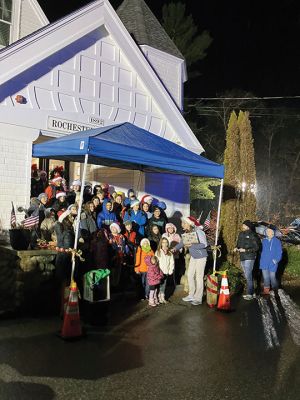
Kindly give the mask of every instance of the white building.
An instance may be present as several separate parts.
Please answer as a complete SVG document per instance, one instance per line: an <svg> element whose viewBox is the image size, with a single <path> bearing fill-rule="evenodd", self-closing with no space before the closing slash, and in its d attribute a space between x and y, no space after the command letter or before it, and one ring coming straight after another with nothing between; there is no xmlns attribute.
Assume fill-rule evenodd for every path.
<svg viewBox="0 0 300 400"><path fill-rule="evenodd" d="M61 19L50 24L35 0L0 0L0 44L14 43L0 50L0 229L2 237L10 227L11 200L16 206L29 204L32 155L32 144L46 139L97 126L106 126L127 121L183 146L198 154L204 151L182 116L183 84L186 79L186 72L184 59L143 0L125 0L116 12L107 0L97 0ZM140 197L144 193L150 193L167 203L169 216L178 209L183 213L189 211L189 177L160 174L144 174L140 172L95 166L89 166L88 180L92 182L108 182L117 189L125 191L132 187L136 188ZM78 165L70 164L71 179L78 175Z"/></svg>

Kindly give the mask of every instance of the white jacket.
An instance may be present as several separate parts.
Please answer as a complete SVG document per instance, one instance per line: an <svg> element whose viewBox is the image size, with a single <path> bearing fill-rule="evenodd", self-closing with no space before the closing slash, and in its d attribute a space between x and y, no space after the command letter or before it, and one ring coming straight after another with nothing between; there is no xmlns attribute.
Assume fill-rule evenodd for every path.
<svg viewBox="0 0 300 400"><path fill-rule="evenodd" d="M158 255L158 251L154 252L157 257L159 261L159 267L164 274L166 275L170 275L173 273L174 269L174 258L173 254L165 254L163 250L161 250L160 253L160 255Z"/></svg>

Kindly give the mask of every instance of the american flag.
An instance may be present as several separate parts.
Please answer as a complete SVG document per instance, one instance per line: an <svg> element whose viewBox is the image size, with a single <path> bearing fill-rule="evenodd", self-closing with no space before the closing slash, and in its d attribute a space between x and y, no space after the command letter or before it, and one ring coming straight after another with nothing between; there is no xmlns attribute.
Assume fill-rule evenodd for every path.
<svg viewBox="0 0 300 400"><path fill-rule="evenodd" d="M14 205L12 201L11 219L11 228L15 228L16 226L16 215Z"/></svg>
<svg viewBox="0 0 300 400"><path fill-rule="evenodd" d="M24 220L23 221L23 226L26 228L32 228L39 224L39 216L31 216L29 217Z"/></svg>
<svg viewBox="0 0 300 400"><path fill-rule="evenodd" d="M204 222L204 230L208 230L210 227L210 223L211 219L210 214L212 212L209 212Z"/></svg>

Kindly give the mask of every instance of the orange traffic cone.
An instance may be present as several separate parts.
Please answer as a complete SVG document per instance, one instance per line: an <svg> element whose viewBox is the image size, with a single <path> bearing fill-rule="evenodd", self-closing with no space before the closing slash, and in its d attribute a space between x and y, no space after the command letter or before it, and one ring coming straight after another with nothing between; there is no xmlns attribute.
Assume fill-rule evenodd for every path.
<svg viewBox="0 0 300 400"><path fill-rule="evenodd" d="M221 286L219 296L218 302L217 309L223 311L231 311L230 302L230 295L228 283L227 274L225 270L222 274Z"/></svg>
<svg viewBox="0 0 300 400"><path fill-rule="evenodd" d="M70 293L66 309L64 315L62 330L60 335L62 339L75 339L82 338L83 334L81 326L79 310L78 299L78 291L77 287L76 282L72 281L70 287Z"/></svg>

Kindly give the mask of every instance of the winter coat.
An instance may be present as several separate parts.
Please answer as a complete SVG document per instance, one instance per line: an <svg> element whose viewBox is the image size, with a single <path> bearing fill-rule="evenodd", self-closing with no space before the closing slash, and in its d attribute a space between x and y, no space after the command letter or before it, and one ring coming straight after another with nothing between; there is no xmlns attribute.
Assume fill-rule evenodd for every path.
<svg viewBox="0 0 300 400"><path fill-rule="evenodd" d="M54 227L56 223L56 221L54 217L48 217L43 220L40 226L41 236L41 238L47 241L55 241L57 240L55 230L54 232Z"/></svg>
<svg viewBox="0 0 300 400"><path fill-rule="evenodd" d="M148 285L151 286L159 285L164 276L162 272L157 264L152 264L150 260L152 258L149 255L145 257L145 263L147 266L147 277Z"/></svg>
<svg viewBox="0 0 300 400"><path fill-rule="evenodd" d="M160 232L158 235L153 234L152 230L147 237L149 239L151 248L155 252L157 249L159 243L161 239L161 236Z"/></svg>
<svg viewBox="0 0 300 400"><path fill-rule="evenodd" d="M174 257L172 253L169 253L165 254L165 252L161 249L160 251L156 251L155 254L159 261L159 267L161 271L162 271L164 275L172 275L174 270Z"/></svg>
<svg viewBox="0 0 300 400"><path fill-rule="evenodd" d="M164 231L165 233L165 227L167 222L166 219L161 216L159 218L155 218L153 215L148 221L149 232L150 234L150 226L153 225L157 225L159 228L161 234L163 234Z"/></svg>
<svg viewBox="0 0 300 400"><path fill-rule="evenodd" d="M105 228L107 228L108 229L111 223L116 222L117 222L117 218L115 213L111 211L109 211L105 208L103 208L102 212L98 214L97 219L97 225L98 229Z"/></svg>
<svg viewBox="0 0 300 400"><path fill-rule="evenodd" d="M166 231L162 236L163 238L167 238L168 239L170 248L173 248L176 244L180 243L181 239L180 235L176 233L177 231L177 229L175 225L171 223L167 223L165 227ZM174 231L174 233L173 234L169 234L167 231L167 230L169 227L173 227Z"/></svg>
<svg viewBox="0 0 300 400"><path fill-rule="evenodd" d="M151 251L147 253L143 251L141 247L139 246L137 250L136 257L135 268L135 272L139 273L146 272L148 268L146 263L145 261L145 257L148 256L154 256L154 253L151 249Z"/></svg>
<svg viewBox="0 0 300 400"><path fill-rule="evenodd" d="M147 217L145 213L143 211L139 210L135 212L131 209L130 209L125 213L124 218L124 223L129 220L129 221L133 222L132 227L133 225L133 229L137 232L143 237L145 236L145 226L147 222Z"/></svg>
<svg viewBox="0 0 300 400"><path fill-rule="evenodd" d="M262 250L260 258L260 269L263 270L268 270L271 272L276 272L278 267L278 262L281 260L282 256L282 247L281 242L278 238L274 237L270 240L268 238L264 238L262 241Z"/></svg>
<svg viewBox="0 0 300 400"><path fill-rule="evenodd" d="M95 221L91 213L89 212L82 212L81 215L80 225L80 229L83 230L83 229L87 231L91 234L92 234L97 230L97 226Z"/></svg>
<svg viewBox="0 0 300 400"><path fill-rule="evenodd" d="M245 249L246 251L240 253L240 259L241 261L248 260L254 260L256 259L256 255L259 249L259 240L257 234L255 233L251 230L247 230L239 233L239 234L236 247L240 249L241 248Z"/></svg>

